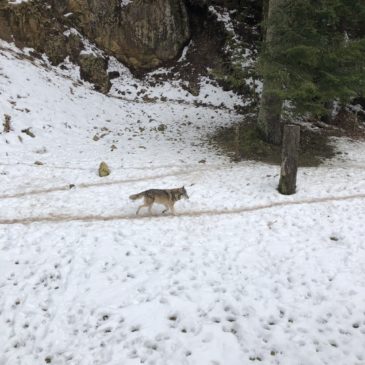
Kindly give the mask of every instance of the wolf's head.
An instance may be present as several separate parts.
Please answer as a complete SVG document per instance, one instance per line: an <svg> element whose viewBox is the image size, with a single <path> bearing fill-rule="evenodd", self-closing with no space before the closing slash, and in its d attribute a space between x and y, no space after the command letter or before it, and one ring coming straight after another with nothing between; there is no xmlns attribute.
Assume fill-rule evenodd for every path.
<svg viewBox="0 0 365 365"><path fill-rule="evenodd" d="M184 186L178 189L179 191L180 200L182 198L189 199L189 197L186 190Z"/></svg>

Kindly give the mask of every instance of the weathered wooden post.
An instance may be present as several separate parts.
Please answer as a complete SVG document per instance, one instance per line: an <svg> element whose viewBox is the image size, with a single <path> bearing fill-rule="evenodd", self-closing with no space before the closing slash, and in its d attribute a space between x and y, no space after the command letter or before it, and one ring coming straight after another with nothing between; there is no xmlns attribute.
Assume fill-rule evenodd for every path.
<svg viewBox="0 0 365 365"><path fill-rule="evenodd" d="M298 163L299 148L300 138L300 127L296 125L285 125L284 129L282 145L282 153L281 172L278 190L281 194L290 195L295 193L296 189L296 183Z"/></svg>

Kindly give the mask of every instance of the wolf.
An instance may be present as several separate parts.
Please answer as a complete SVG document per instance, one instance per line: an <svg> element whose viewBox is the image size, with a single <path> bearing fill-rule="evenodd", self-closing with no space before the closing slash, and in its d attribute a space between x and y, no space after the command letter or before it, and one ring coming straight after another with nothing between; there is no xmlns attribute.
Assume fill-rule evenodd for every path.
<svg viewBox="0 0 365 365"><path fill-rule="evenodd" d="M135 200L139 199L144 198L144 204L140 205L136 211L136 215L138 215L141 208L148 207L148 211L151 216L152 210L152 205L155 203L164 205L166 209L162 212L164 213L170 210L173 215L175 214L174 204L182 198L189 199L187 192L184 186L180 188L168 189L151 189L129 196L130 200Z"/></svg>

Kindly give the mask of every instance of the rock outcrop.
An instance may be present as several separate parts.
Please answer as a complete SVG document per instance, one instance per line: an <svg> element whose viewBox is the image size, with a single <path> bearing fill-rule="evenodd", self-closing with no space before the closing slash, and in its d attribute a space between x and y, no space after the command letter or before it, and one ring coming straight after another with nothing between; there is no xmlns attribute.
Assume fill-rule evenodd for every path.
<svg viewBox="0 0 365 365"><path fill-rule="evenodd" d="M46 54L52 64L57 65L64 61L66 57L80 66L80 73L82 78L93 83L96 89L105 93L109 91L110 87L110 82L107 70L108 66L107 59L99 55L83 53L84 47L81 36L75 32L68 31L67 19L63 23L49 4L44 1L25 2L18 5L10 5L3 1L0 4L0 38L4 39L10 42L14 41L18 47L29 47L33 48L38 52Z"/></svg>
<svg viewBox="0 0 365 365"><path fill-rule="evenodd" d="M78 63L80 66L80 74L81 78L94 84L96 90L106 93L110 90L111 84L109 74L107 73L108 63L107 59L93 54L81 53L78 58Z"/></svg>
<svg viewBox="0 0 365 365"><path fill-rule="evenodd" d="M189 39L190 35L189 26L189 21L185 4L182 0L134 0L125 5L119 0L102 1L98 0L53 0L53 6L59 14L69 14L69 18L77 29L98 45L102 49L133 68L140 69L152 68L177 57L180 51Z"/></svg>
<svg viewBox="0 0 365 365"><path fill-rule="evenodd" d="M64 31L71 28L75 28L83 35L93 42L102 50L135 69L150 69L158 66L177 57L184 46L190 38L189 21L185 4L183 0L138 0L130 1L124 4L119 0L102 1L98 0L35 0L12 5L5 0L0 0L0 39L13 40L20 46L29 46L47 54L53 63L58 63L71 53L77 58L79 44L73 39L64 35Z"/></svg>
<svg viewBox="0 0 365 365"><path fill-rule="evenodd" d="M66 29L64 25L56 19L52 11L44 2L36 1L30 3L26 2L15 5L9 5L6 0L0 1L0 38L10 41L14 41L18 47L30 47L35 49L39 52L46 53L50 60L54 64L58 64L64 60L68 55L76 55L80 53L82 46L79 38L73 37L66 37L63 33Z"/></svg>

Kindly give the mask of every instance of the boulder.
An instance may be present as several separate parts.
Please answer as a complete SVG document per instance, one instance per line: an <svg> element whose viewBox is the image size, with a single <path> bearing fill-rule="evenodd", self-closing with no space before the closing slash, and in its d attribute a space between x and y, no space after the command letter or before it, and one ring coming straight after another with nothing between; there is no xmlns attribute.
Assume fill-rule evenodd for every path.
<svg viewBox="0 0 365 365"><path fill-rule="evenodd" d="M108 92L111 86L109 76L107 71L108 65L108 61L103 57L92 54L85 54L81 53L78 59L78 63L80 66L80 74L81 78L94 84L95 85L95 89L101 92L106 93Z"/></svg>
<svg viewBox="0 0 365 365"><path fill-rule="evenodd" d="M106 163L105 162L101 162L99 166L99 175L100 177L104 177L110 175L110 169Z"/></svg>
<svg viewBox="0 0 365 365"><path fill-rule="evenodd" d="M121 26L122 32L119 32L117 52L123 55L123 59L126 63L135 68L151 68L159 66L161 63L172 60L178 56L181 50L188 41L190 37L189 21L185 4L180 0L156 0L154 1L141 1L130 4L121 14Z"/></svg>

